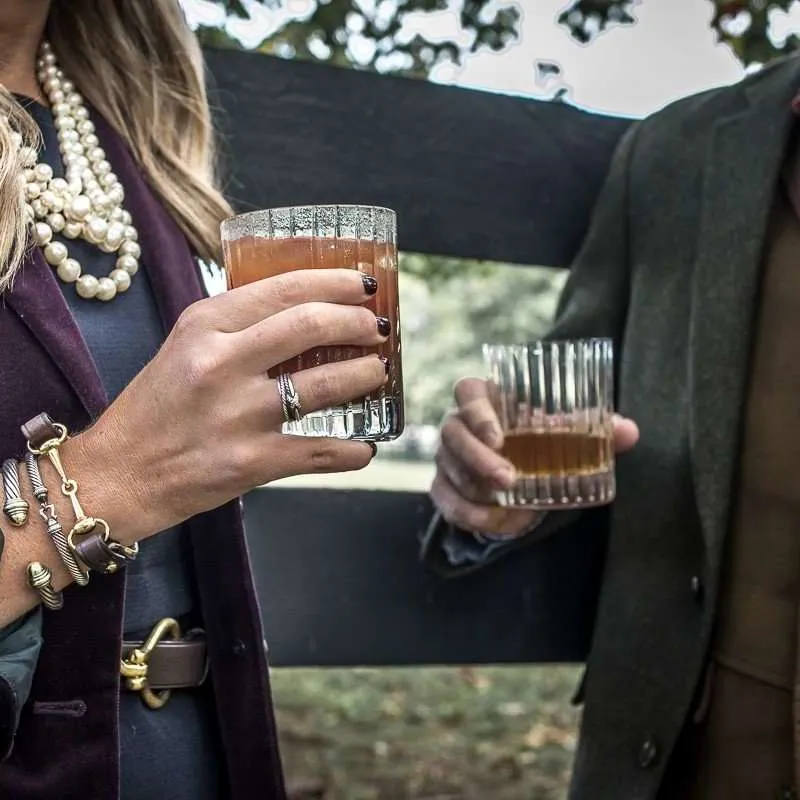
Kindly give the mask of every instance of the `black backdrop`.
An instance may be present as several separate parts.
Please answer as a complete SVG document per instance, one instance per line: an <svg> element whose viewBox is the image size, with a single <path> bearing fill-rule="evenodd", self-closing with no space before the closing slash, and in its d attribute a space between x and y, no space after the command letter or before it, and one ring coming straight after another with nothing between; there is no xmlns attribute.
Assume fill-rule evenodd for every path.
<svg viewBox="0 0 800 800"><path fill-rule="evenodd" d="M409 251L528 264L566 266L578 248L614 146L629 122L582 112L565 106L232 51L207 51L218 124L225 137L225 154L231 178L228 193L239 209L306 203L366 203L393 207L398 213L400 245ZM563 534L468 580L444 581L428 573L417 561L418 535L432 512L426 496L412 493L269 488L255 491L246 500L247 529L272 661L276 665L326 665L582 661L589 644L602 543L586 534Z"/></svg>

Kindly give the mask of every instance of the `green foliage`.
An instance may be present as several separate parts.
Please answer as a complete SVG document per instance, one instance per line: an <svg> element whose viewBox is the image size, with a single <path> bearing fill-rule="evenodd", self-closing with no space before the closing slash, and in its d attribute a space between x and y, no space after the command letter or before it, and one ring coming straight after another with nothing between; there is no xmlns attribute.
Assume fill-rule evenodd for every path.
<svg viewBox="0 0 800 800"><path fill-rule="evenodd" d="M769 37L770 17L775 11L787 11L795 0L714 0L714 13L711 24L721 41L730 45L737 56L745 65L763 64L777 57L791 53L800 47L800 37L791 34L784 42L774 42ZM572 0L559 17L559 23L568 28L574 38L583 43L590 42L598 35L616 25L630 25L635 23L635 9L641 0Z"/></svg>
<svg viewBox="0 0 800 800"><path fill-rule="evenodd" d="M407 42L397 37L409 13L445 10L451 6L450 0L397 0L393 3L368 0L318 0L313 11L306 19L290 22L263 42L259 48L265 52L417 76L425 76L432 67L444 60L460 63L464 56L485 47L498 52L517 37L521 3L502 2L498 5L492 0L463 0L459 23L468 35L466 43L433 40L420 33ZM800 44L800 37L792 35L782 42L771 41L769 34L770 18L775 11L786 11L794 0L714 0L714 14L711 23L720 40L730 45L743 64L761 64L796 50ZM571 0L558 19L580 43L588 43L611 27L635 24L635 9L642 0ZM199 32L203 41L213 45L239 47L237 42L218 29L204 27ZM218 3L231 16L247 19L248 13L240 0L222 0ZM350 48L352 36L359 36L366 45L356 58ZM287 0L260 0L265 5L279 9Z"/></svg>
<svg viewBox="0 0 800 800"><path fill-rule="evenodd" d="M434 259L407 255L401 259L401 306L402 310L404 383L407 394L408 419L410 423L437 425L452 402L452 388L457 379L468 374L479 375L483 372L481 345L486 342L502 342L529 341L542 335L549 326L565 275L562 270Z"/></svg>
<svg viewBox="0 0 800 800"><path fill-rule="evenodd" d="M468 34L464 43L430 38L420 33L407 40L399 35L410 13L443 11L450 7L450 0L396 0L392 3L360 0L319 0L310 16L301 20L291 21L263 42L258 49L268 53L414 76L423 77L437 64L443 61L461 62L464 55L484 48L499 51L509 44L517 35L520 12L515 3L501 3L498 8L494 0L464 0L460 15L461 28ZM198 32L203 42L217 46L240 46L232 38L212 28L203 27ZM219 3L229 16L247 17L247 13L240 0L226 0ZM261 0L265 5L280 8L286 0ZM351 43L356 35L361 42L357 57L351 48Z"/></svg>

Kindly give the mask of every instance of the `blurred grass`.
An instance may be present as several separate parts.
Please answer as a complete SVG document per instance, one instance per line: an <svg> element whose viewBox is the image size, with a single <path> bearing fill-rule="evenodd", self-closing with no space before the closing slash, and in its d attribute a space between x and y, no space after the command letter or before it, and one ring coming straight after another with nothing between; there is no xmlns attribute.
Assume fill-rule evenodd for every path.
<svg viewBox="0 0 800 800"><path fill-rule="evenodd" d="M574 750L578 711L568 704L579 675L576 667L516 667L365 669L274 669L273 682L287 776L295 800L560 800L564 799Z"/></svg>

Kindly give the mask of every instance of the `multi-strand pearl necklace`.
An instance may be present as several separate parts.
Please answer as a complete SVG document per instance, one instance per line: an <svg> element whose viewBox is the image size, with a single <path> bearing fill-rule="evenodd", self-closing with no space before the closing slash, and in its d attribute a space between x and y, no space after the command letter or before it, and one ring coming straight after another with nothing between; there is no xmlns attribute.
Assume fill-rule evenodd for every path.
<svg viewBox="0 0 800 800"><path fill-rule="evenodd" d="M21 151L21 159L25 168L22 182L26 201L25 211L36 243L43 248L44 256L62 281L75 284L77 294L82 298L110 301L119 293L126 291L139 267L140 249L130 213L123 208L124 190L102 150L82 97L58 66L51 45L42 42L37 65L39 82L49 101L58 133L59 148L65 169L65 178L54 177L52 168L47 163L37 163L38 154L34 148L22 146L22 137L16 132L12 134ZM106 278L83 273L78 261L70 257L66 245L53 239L56 232L68 239L85 239L107 253L117 253L115 268Z"/></svg>

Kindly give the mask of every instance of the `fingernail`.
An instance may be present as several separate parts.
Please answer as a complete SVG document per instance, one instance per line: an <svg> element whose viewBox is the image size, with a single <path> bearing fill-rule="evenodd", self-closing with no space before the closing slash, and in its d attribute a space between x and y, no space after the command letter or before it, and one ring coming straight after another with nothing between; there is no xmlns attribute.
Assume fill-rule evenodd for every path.
<svg viewBox="0 0 800 800"><path fill-rule="evenodd" d="M387 357L383 356L379 357L384 366L385 371L387 375L389 374L391 363L390 365L390 361Z"/></svg>
<svg viewBox="0 0 800 800"><path fill-rule="evenodd" d="M362 279L364 290L366 294L371 296L376 294L378 289L378 284L377 280L373 277L369 275L362 275Z"/></svg>
<svg viewBox="0 0 800 800"><path fill-rule="evenodd" d="M372 458L373 458L377 455L378 449L377 444L373 442L368 442L369 445L372 451Z"/></svg>
<svg viewBox="0 0 800 800"><path fill-rule="evenodd" d="M388 318L384 317L376 317L377 327L380 334L384 337L388 337L391 332L391 324Z"/></svg>

